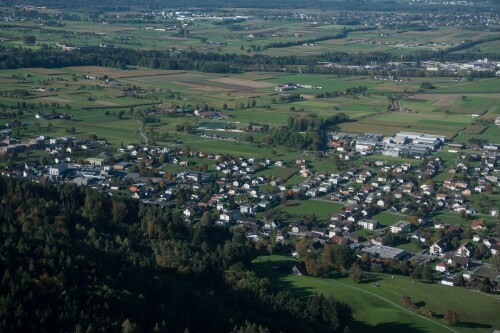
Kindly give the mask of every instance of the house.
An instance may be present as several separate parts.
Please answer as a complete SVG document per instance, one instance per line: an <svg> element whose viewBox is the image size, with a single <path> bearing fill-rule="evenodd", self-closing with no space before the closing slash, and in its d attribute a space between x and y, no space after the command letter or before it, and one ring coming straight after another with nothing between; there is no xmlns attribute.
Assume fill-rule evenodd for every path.
<svg viewBox="0 0 500 333"><path fill-rule="evenodd" d="M253 218L245 217L237 217L236 219L238 223L243 224L258 224L259 222L259 220Z"/></svg>
<svg viewBox="0 0 500 333"><path fill-rule="evenodd" d="M307 234L306 233L310 231L310 227L302 224L295 224L292 228L292 233L303 236Z"/></svg>
<svg viewBox="0 0 500 333"><path fill-rule="evenodd" d="M302 276L300 275L305 275L307 271L306 270L306 266L304 262L302 261L292 267L291 272L292 274Z"/></svg>
<svg viewBox="0 0 500 333"><path fill-rule="evenodd" d="M441 272L445 272L447 269L447 263L445 262L441 262L437 263L435 269L437 270L435 271Z"/></svg>
<svg viewBox="0 0 500 333"><path fill-rule="evenodd" d="M62 176L67 173L68 169L68 164L64 163L62 163L60 164L54 165L49 168L49 175L59 177L57 176Z"/></svg>
<svg viewBox="0 0 500 333"><path fill-rule="evenodd" d="M474 220L473 222L472 220L471 226L473 230L485 230L487 229L485 224L484 220Z"/></svg>
<svg viewBox="0 0 500 333"><path fill-rule="evenodd" d="M483 244L489 249L491 249L496 243L496 241L492 238L487 238L483 239Z"/></svg>
<svg viewBox="0 0 500 333"><path fill-rule="evenodd" d="M288 232L284 231L280 231L282 232L278 232L278 234L276 236L276 242L281 243L283 243L288 237Z"/></svg>
<svg viewBox="0 0 500 333"><path fill-rule="evenodd" d="M444 275L441 280L441 284L449 286L454 286L454 280L455 276L453 275Z"/></svg>
<svg viewBox="0 0 500 333"><path fill-rule="evenodd" d="M132 164L128 162L123 161L118 163L117 163L113 165L113 168L116 170L124 170L132 165Z"/></svg>
<svg viewBox="0 0 500 333"><path fill-rule="evenodd" d="M500 244L494 244L490 249L491 254L494 255L498 255L500 252Z"/></svg>
<svg viewBox="0 0 500 333"><path fill-rule="evenodd" d="M316 237L325 237L327 233L327 229L319 227L312 227L311 229L311 233L316 235L314 236Z"/></svg>
<svg viewBox="0 0 500 333"><path fill-rule="evenodd" d="M441 256L447 249L447 244L445 240L444 239L440 239L440 240L436 242L430 246L429 253L432 255Z"/></svg>
<svg viewBox="0 0 500 333"><path fill-rule="evenodd" d="M242 214L247 214L252 215L256 213L256 208L249 204L244 204L240 206L240 210Z"/></svg>
<svg viewBox="0 0 500 333"><path fill-rule="evenodd" d="M347 238L340 236L337 235L335 236L330 237L333 244L343 245L347 245L349 242L349 240Z"/></svg>
<svg viewBox="0 0 500 333"><path fill-rule="evenodd" d="M229 222L237 221L240 217L241 213L237 210L230 210L232 211L225 212L221 214L220 213L219 220L231 223Z"/></svg>
<svg viewBox="0 0 500 333"><path fill-rule="evenodd" d="M394 234L401 233L405 233L410 232L411 227L411 223L406 221L399 221L390 227L391 233L396 233Z"/></svg>
<svg viewBox="0 0 500 333"><path fill-rule="evenodd" d="M483 236L479 234L474 234L472 240L476 242L481 242L483 240Z"/></svg>
<svg viewBox="0 0 500 333"><path fill-rule="evenodd" d="M467 242L463 244L457 249L456 254L459 256L470 258L472 255L474 250L474 246L472 243L468 242Z"/></svg>
<svg viewBox="0 0 500 333"><path fill-rule="evenodd" d="M379 224L379 222L374 220L364 219L363 219L358 222L358 224L363 228L369 230L374 230L378 228Z"/></svg>
<svg viewBox="0 0 500 333"><path fill-rule="evenodd" d="M186 217L193 217L195 215L195 211L190 207L188 207L183 210L183 215Z"/></svg>
<svg viewBox="0 0 500 333"><path fill-rule="evenodd" d="M451 252L447 252L444 258L448 264L449 265L451 265L455 267L462 267L466 268L469 267L470 263L470 259L466 257L461 256L457 256L457 255Z"/></svg>

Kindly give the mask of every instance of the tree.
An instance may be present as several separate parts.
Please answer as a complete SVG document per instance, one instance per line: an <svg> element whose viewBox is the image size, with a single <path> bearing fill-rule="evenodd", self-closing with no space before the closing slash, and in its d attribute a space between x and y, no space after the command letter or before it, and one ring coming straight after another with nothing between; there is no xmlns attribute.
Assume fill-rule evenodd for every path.
<svg viewBox="0 0 500 333"><path fill-rule="evenodd" d="M245 141L251 143L255 142L254 141L254 137L252 135L248 135L245 137Z"/></svg>
<svg viewBox="0 0 500 333"><path fill-rule="evenodd" d="M433 281L433 275L432 271L430 267L426 262L423 266L421 274L422 279L428 281Z"/></svg>
<svg viewBox="0 0 500 333"><path fill-rule="evenodd" d="M409 307L414 304L413 303L410 297L406 295L402 295L404 296L401 296L400 300L403 305L405 308L409 308Z"/></svg>
<svg viewBox="0 0 500 333"><path fill-rule="evenodd" d="M211 224L212 220L212 216L211 216L210 212L206 211L207 212L204 212L200 220L200 223L203 225L207 225Z"/></svg>
<svg viewBox="0 0 500 333"><path fill-rule="evenodd" d="M431 318L434 316L434 312L430 309L428 308L424 308L421 310L421 314L426 317Z"/></svg>
<svg viewBox="0 0 500 333"><path fill-rule="evenodd" d="M31 35L28 35L23 37L23 41L25 45L35 45L36 43L36 37Z"/></svg>
<svg viewBox="0 0 500 333"><path fill-rule="evenodd" d="M137 325L129 320L130 319L126 319L122 324L122 333L138 333L139 331Z"/></svg>
<svg viewBox="0 0 500 333"><path fill-rule="evenodd" d="M359 283L362 281L363 277L363 272L361 268L358 264L355 264L350 268L349 273L349 277L354 281L357 283Z"/></svg>
<svg viewBox="0 0 500 333"><path fill-rule="evenodd" d="M443 320L446 324L450 325L454 325L458 323L459 321L459 315L455 312L451 310L448 309L445 314L443 318Z"/></svg>
<svg viewBox="0 0 500 333"><path fill-rule="evenodd" d="M492 257L492 265L497 269L495 270L500 271L500 254L497 254Z"/></svg>

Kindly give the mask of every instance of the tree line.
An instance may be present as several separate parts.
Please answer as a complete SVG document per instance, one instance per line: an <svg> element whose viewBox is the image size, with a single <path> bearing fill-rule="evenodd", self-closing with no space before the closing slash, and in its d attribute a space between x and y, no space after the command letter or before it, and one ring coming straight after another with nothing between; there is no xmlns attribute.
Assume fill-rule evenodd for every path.
<svg viewBox="0 0 500 333"><path fill-rule="evenodd" d="M401 61L401 57L385 52L374 52L354 55L343 52L326 53L312 56L296 56L292 55L272 57L258 54L254 55L221 53L200 53L195 51L183 52L151 50L140 50L117 48L86 47L69 51L65 51L44 46L39 50L20 48L0 48L0 68L8 69L15 68L31 68L35 67L56 68L70 66L104 66L125 69L129 66L140 66L156 69L179 70L193 70L218 73L232 73L246 71L282 71L283 67L289 66L289 71L300 70L305 73L315 73L319 72L332 73L337 71L318 64L324 62L330 62L342 64L361 65L373 63L385 64L390 61ZM427 60L446 61L465 61L477 58L477 54L468 52L458 53L450 53L446 51L426 52L408 54L403 57L403 61L423 61ZM493 60L500 58L497 54L481 54ZM411 70L406 74L412 74Z"/></svg>

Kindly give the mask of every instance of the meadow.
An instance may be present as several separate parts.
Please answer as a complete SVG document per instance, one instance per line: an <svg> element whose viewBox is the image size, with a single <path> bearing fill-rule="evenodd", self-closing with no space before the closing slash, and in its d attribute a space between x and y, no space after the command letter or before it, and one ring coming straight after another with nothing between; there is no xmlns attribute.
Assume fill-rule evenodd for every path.
<svg viewBox="0 0 500 333"><path fill-rule="evenodd" d="M297 261L288 257L275 255L258 257L253 263L254 270L261 276L270 279L272 285L280 289L285 289L299 296L306 297L315 293L321 293L335 298L348 304L353 308L355 322L352 330L356 332L416 332L421 333L430 332L457 332L461 333L478 332L490 332L500 325L500 318L497 314L500 302L497 298L463 288L418 282L414 282L408 277L378 273L368 273L364 282L358 284L347 278L342 277L330 278L317 278L290 274L290 269ZM460 321L458 325L446 326L440 318L448 308L459 314ZM417 311L413 312L402 307L400 299L404 295L409 296L417 306ZM422 308L429 308L435 312L435 316L427 319L418 313ZM480 313L476 310L481 307Z"/></svg>

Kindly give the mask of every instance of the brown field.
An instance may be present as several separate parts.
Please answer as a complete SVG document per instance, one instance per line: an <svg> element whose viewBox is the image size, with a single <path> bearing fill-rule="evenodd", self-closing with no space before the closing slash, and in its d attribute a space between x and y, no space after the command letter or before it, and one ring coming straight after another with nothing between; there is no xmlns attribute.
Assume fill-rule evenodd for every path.
<svg viewBox="0 0 500 333"><path fill-rule="evenodd" d="M236 86L248 87L253 88L265 88L274 86L272 83L255 81L243 79L234 78L230 77L222 77L218 78L212 79L209 81L227 84L231 86L235 85Z"/></svg>
<svg viewBox="0 0 500 333"><path fill-rule="evenodd" d="M97 104L105 106L119 106L121 105L117 103L104 100L95 100L94 102Z"/></svg>
<svg viewBox="0 0 500 333"><path fill-rule="evenodd" d="M161 37L161 39L170 40L181 41L185 41L189 40L189 38L181 37L167 36L165 37Z"/></svg>
<svg viewBox="0 0 500 333"><path fill-rule="evenodd" d="M167 80L167 79L172 82L176 81L177 82L190 82L196 80L199 82L203 80L206 80L206 76L202 74L182 72L181 70L177 72L156 74L152 75L129 76L124 78L132 78L136 81L147 83L152 82L161 82Z"/></svg>
<svg viewBox="0 0 500 333"><path fill-rule="evenodd" d="M491 108L487 113L481 116L482 119L489 120L494 120L498 117L500 116L500 106L496 106L492 108Z"/></svg>
<svg viewBox="0 0 500 333"><path fill-rule="evenodd" d="M48 96L50 97L44 97L38 98L39 100L48 102L63 103L68 103L73 102L70 100L56 97L52 97Z"/></svg>
<svg viewBox="0 0 500 333"><path fill-rule="evenodd" d="M61 75L66 73L64 72L53 69L41 68L30 68L28 69L23 69L21 70L26 70L34 73L48 75Z"/></svg>
<svg viewBox="0 0 500 333"><path fill-rule="evenodd" d="M471 125L467 127L462 133L471 134L480 134L485 131L488 127L487 126L475 125Z"/></svg>
<svg viewBox="0 0 500 333"><path fill-rule="evenodd" d="M428 100L435 101L434 105L441 107L448 107L452 105L455 101L458 96L457 94L416 94L412 96L412 99L417 100L421 100L425 101Z"/></svg>
<svg viewBox="0 0 500 333"><path fill-rule="evenodd" d="M405 85L403 84L399 84L396 82L392 82L394 83L387 83L381 84L376 86L375 90L386 91L394 91L401 92L406 91L404 90L409 88Z"/></svg>
<svg viewBox="0 0 500 333"><path fill-rule="evenodd" d="M226 89L222 87L218 87L205 85L198 84L194 82L180 82L174 81L173 83L187 86L191 88L191 90L197 91L218 92L233 92L236 90L230 89Z"/></svg>
<svg viewBox="0 0 500 333"><path fill-rule="evenodd" d="M185 71L155 70L140 69L134 70L121 70L107 67L91 66L77 66L75 67L67 67L67 69L75 71L97 75L107 75L111 77L118 78L136 77L147 76L166 75L170 75L182 73L185 73Z"/></svg>

